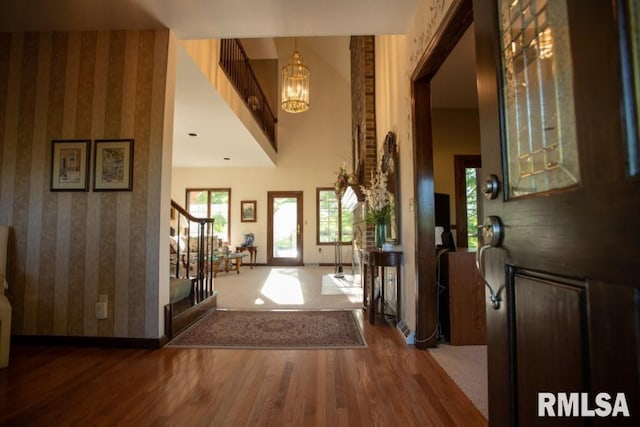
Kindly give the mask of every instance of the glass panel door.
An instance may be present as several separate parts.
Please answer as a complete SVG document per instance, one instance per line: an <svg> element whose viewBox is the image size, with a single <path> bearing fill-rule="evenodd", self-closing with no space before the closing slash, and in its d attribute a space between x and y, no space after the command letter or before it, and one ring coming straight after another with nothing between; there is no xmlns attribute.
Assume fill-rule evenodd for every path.
<svg viewBox="0 0 640 427"><path fill-rule="evenodd" d="M273 242L273 256L276 258L298 258L297 241L297 225L298 221L297 214L297 199L293 197L276 197L273 201L273 233L274 237Z"/></svg>
<svg viewBox="0 0 640 427"><path fill-rule="evenodd" d="M302 193L294 192L269 192L269 212L268 259L269 263L277 265L300 265L302 261Z"/></svg>

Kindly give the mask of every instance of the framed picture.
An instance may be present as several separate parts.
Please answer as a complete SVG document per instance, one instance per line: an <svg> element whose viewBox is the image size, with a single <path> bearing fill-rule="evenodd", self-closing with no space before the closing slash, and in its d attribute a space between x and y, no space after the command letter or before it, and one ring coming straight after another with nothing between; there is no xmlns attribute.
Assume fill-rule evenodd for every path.
<svg viewBox="0 0 640 427"><path fill-rule="evenodd" d="M241 222L256 222L256 207L257 201L241 201Z"/></svg>
<svg viewBox="0 0 640 427"><path fill-rule="evenodd" d="M94 169L94 191L132 191L133 165L133 139L115 139L113 140L95 140Z"/></svg>
<svg viewBox="0 0 640 427"><path fill-rule="evenodd" d="M90 140L53 140L52 145L51 168L51 191L87 191L89 186L89 164Z"/></svg>

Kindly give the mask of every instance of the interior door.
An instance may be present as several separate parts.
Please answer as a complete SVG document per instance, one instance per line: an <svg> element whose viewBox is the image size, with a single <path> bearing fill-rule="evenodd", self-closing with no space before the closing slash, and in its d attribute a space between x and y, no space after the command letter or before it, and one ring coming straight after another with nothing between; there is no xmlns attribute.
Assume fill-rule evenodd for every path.
<svg viewBox="0 0 640 427"><path fill-rule="evenodd" d="M639 370L640 184L637 167L638 133L634 108L638 101L629 88L634 82L624 77L638 75L638 70L628 72L638 48L625 46L627 10L634 2L551 0L474 0L483 175L496 175L486 183L484 246L478 252L479 267L486 280L489 401L489 425L640 425ZM624 395L631 417L605 418L588 412L597 408L596 395L603 392ZM564 407L553 405L556 418L550 418L549 405L541 401L541 392L552 393L559 401L561 393L587 393Z"/></svg>
<svg viewBox="0 0 640 427"><path fill-rule="evenodd" d="M303 215L303 197L302 192L294 191L289 191L285 192L268 192L268 239L267 260L270 265L274 265L295 266L302 265L303 257L302 221Z"/></svg>

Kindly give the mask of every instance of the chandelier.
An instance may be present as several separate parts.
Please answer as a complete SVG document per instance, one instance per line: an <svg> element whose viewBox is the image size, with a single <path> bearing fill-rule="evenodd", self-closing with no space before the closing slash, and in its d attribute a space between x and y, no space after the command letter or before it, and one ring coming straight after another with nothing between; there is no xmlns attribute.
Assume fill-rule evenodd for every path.
<svg viewBox="0 0 640 427"><path fill-rule="evenodd" d="M302 59L297 49L297 42L287 65L282 68L282 99L281 106L284 111L292 113L299 113L309 110L309 68L303 64Z"/></svg>

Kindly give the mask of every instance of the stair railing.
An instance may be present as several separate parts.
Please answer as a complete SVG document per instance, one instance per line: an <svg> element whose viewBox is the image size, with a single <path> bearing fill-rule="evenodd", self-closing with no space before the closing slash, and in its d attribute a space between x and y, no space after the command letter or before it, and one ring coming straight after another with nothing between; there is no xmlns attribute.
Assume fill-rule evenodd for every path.
<svg viewBox="0 0 640 427"><path fill-rule="evenodd" d="M193 283L193 300L195 304L203 301L214 294L213 283L213 258L212 253L216 246L217 240L214 235L213 228L214 218L197 218L192 215L172 199L171 203L170 238L170 277L191 279Z"/></svg>

